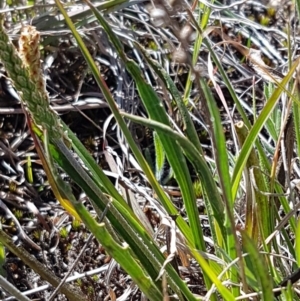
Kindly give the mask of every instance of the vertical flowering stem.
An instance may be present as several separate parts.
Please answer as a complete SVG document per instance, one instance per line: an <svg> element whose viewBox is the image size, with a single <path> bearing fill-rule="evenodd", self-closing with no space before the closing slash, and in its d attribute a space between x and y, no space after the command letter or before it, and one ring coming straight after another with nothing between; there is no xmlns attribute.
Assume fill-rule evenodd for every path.
<svg viewBox="0 0 300 301"><path fill-rule="evenodd" d="M45 84L39 67L38 42L39 35L28 29L26 31L22 38L21 44L23 49L21 56L17 51L7 35L3 27L3 16L0 16L0 59L4 66L14 86L18 92L24 105L29 112L31 117L36 125L46 130L49 134L50 139L62 139L67 140L62 128L60 121L57 115L52 109L49 104L48 95L45 89ZM22 41L31 36L35 39L31 41ZM35 47L34 51L31 50Z"/></svg>

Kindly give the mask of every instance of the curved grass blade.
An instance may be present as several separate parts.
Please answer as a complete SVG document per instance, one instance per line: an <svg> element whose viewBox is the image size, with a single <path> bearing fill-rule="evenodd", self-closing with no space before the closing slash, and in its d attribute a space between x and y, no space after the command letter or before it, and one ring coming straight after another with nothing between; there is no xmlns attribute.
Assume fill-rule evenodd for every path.
<svg viewBox="0 0 300 301"><path fill-rule="evenodd" d="M154 166L155 171L155 175L157 180L161 182L163 181L164 166L166 162L165 153L163 147L163 145L160 140L158 135L154 132L153 138L154 142L155 154L155 168Z"/></svg>
<svg viewBox="0 0 300 301"><path fill-rule="evenodd" d="M74 26L60 2L56 0L57 5L61 11L65 18L66 22L71 30L95 78L104 96L108 103L110 108L124 135L128 144L146 176L149 182L153 188L159 199L163 204L168 213L172 215L177 215L178 211L162 189L156 179L150 167L137 146L126 124L122 118L117 107L115 102L105 82L102 78L98 68L94 62L85 44L76 30ZM192 239L192 235L190 227L189 227L180 215L176 220L178 226L182 232L188 239ZM83 155L84 150L82 145L77 138L73 136L74 145L75 145L75 141L80 150ZM95 163L92 163L90 159L89 160L90 165L95 167ZM85 151L88 158L92 157ZM118 47L122 47L121 43Z"/></svg>
<svg viewBox="0 0 300 301"><path fill-rule="evenodd" d="M172 96L181 114L183 120L184 126L184 131L190 141L193 142L196 147L201 154L204 154L193 122L191 118L188 110L182 99L182 98L176 86L168 73L164 69L161 65L160 65L148 55L145 49L138 43L134 43L138 48L141 52L146 60L160 78L163 82L165 86Z"/></svg>
<svg viewBox="0 0 300 301"><path fill-rule="evenodd" d="M133 115L122 112L121 114L125 117L135 122L154 129L159 132L161 131L170 136L173 140L178 142L182 148L184 150L185 154L193 165L202 182L205 189L207 193L213 199L212 206L216 220L218 222L224 238L226 236L226 231L223 224L224 220L224 212L223 201L221 197L215 182L211 175L211 172L209 168L205 159L201 155L192 143L185 137L178 133L168 126L159 122L153 120L147 119Z"/></svg>
<svg viewBox="0 0 300 301"><path fill-rule="evenodd" d="M112 237L105 227L105 224L99 224L92 218L87 210L80 201L75 204L75 206L77 211L83 220L90 230L101 243L105 249L107 253L113 257L131 277L134 282L138 285L142 292L146 295L149 300L158 301L162 301L162 293L154 283L154 282L150 277L146 275L141 267L137 262L132 255L131 251L127 245L121 246L112 239Z"/></svg>
<svg viewBox="0 0 300 301"><path fill-rule="evenodd" d="M287 75L284 78L281 83L281 87L277 87L261 112L255 123L251 129L247 138L241 150L236 163L233 174L231 184L232 182L232 198L235 199L238 190L241 177L242 173L247 161L248 157L261 129L274 108L276 104L279 97L283 91L283 87L285 87L292 77L294 73L296 68L299 64L299 57L293 64Z"/></svg>
<svg viewBox="0 0 300 301"><path fill-rule="evenodd" d="M156 279L165 259L161 252L147 232L128 207L129 206L123 207L121 203L115 201L110 205L107 216L119 235L127 242L136 256L143 265L150 276L154 280ZM88 175L82 176L84 171L78 171L78 167L75 167L77 161L73 158L72 154L66 154L70 151L64 146L61 148L57 148L50 144L49 148L53 157L58 163L86 193L93 202L93 204L103 211L109 202L109 200L105 197L101 191L92 180L87 180ZM170 286L182 301L182 294L184 294L188 300L196 300L185 284L170 264L168 264L166 269L170 277ZM160 288L160 280L155 284ZM77 202L73 206L77 208Z"/></svg>
<svg viewBox="0 0 300 301"><path fill-rule="evenodd" d="M60 176L57 171L53 165L52 160L50 156L46 157L48 156L44 155L48 153L42 150L40 143L35 134L34 126L31 120L27 113L27 121L35 146L37 152L41 161L51 188L56 198L59 202L66 210L70 214L80 221L80 218L69 199L74 197L70 191L66 192L69 188L64 181L60 178ZM48 141L43 136L44 144L47 148Z"/></svg>
<svg viewBox="0 0 300 301"><path fill-rule="evenodd" d="M188 168L183 154L180 149L176 148L176 143L169 137L160 132L157 132L163 145L168 160L173 170L176 181L177 181L181 191L189 221L193 234L193 238L196 248L201 250L205 250L205 246L203 238L202 230L199 219L197 206L196 205L196 198ZM161 105L160 100L157 95L149 84L147 84L141 76L140 71L136 64L132 61L127 61L126 66L134 79L140 96L146 108L151 119L159 121L169 126L168 118L165 111Z"/></svg>
<svg viewBox="0 0 300 301"><path fill-rule="evenodd" d="M233 301L236 299L235 298L231 293L221 282L208 264L197 251L192 252L195 258L199 263L206 274L214 284L217 288L219 292L225 301Z"/></svg>
<svg viewBox="0 0 300 301"><path fill-rule="evenodd" d="M163 144L167 158L173 170L175 178L180 187L192 232L192 236L186 238L192 240L196 247L201 250L205 250L205 245L201 226L198 215L198 210L196 204L196 198L187 166L183 154L176 149L176 145L169 137L162 134L159 134L160 139ZM139 68L134 61L128 59L125 54L121 43L105 20L89 1L85 0L88 5L89 5L115 47L118 54L125 64L125 66L133 78L142 101L151 119L159 121L167 125L169 124L168 118L165 111L161 105L161 101L151 86L145 82L141 75L140 69Z"/></svg>

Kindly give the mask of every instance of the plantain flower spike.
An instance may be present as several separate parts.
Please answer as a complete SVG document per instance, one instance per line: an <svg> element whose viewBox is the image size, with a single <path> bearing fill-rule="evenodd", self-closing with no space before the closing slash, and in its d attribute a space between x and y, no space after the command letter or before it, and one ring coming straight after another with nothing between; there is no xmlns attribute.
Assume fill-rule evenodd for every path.
<svg viewBox="0 0 300 301"><path fill-rule="evenodd" d="M38 89L42 95L45 100L49 100L48 94L46 90L46 86L44 78L41 69L39 45L40 39L40 35L38 31L32 26L27 25L23 27L19 41L19 53L24 65L28 70L30 74L31 79L34 79Z"/></svg>
<svg viewBox="0 0 300 301"><path fill-rule="evenodd" d="M48 132L50 140L58 140L63 139L67 146L70 147L71 145L70 141L66 133L64 133L60 119L54 110L50 107L48 94L46 90L45 83L41 70L40 62L39 43L39 33L31 26L24 27L20 40L20 53L18 53L5 31L3 25L3 15L0 14L0 59L4 66L7 72L9 77L17 91L22 101L29 113L35 124Z"/></svg>

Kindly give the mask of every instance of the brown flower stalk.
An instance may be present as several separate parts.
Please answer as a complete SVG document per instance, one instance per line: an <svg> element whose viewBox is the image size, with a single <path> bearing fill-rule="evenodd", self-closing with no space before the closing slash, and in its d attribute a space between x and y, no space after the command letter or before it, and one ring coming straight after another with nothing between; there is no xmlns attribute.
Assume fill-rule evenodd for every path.
<svg viewBox="0 0 300 301"><path fill-rule="evenodd" d="M45 80L41 71L40 56L39 45L40 39L40 35L32 25L23 27L19 41L19 53L25 67L28 68L31 77L35 82L39 91L42 93L45 100L48 99L48 94L46 90Z"/></svg>

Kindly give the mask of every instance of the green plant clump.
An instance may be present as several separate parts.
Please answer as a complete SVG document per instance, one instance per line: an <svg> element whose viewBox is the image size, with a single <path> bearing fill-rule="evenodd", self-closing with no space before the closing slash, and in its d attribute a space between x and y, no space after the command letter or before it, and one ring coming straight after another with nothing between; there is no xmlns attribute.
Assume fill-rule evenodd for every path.
<svg viewBox="0 0 300 301"><path fill-rule="evenodd" d="M118 107L114 98L78 29L81 21L71 19L60 1L56 0L56 5L76 42L111 112L128 149L136 171L153 193L147 200L151 205L150 213L142 211L134 197L135 193L144 194L135 183L125 182L119 164L112 164L114 154L105 153L110 163L120 173L117 188L72 131L49 106L43 80L38 74L39 64L32 70L26 54L20 55L8 37L2 23L0 30L0 58L10 79L21 97L33 138L56 197L67 210L77 218L72 223L73 230L78 231L82 223L92 233L106 253L113 258L150 301L168 300L173 295L178 300L265 300L300 300L298 290L285 279L287 265L294 271L300 264L299 242L300 232L295 210L289 206L293 196L290 170L294 156L300 152L300 114L298 94L299 82L294 76L300 60L290 60L287 75L279 77L269 73L271 69L248 48L234 41L217 28L208 28L212 8L218 10L219 3L196 2L193 9L180 5L176 6L155 3L148 11L154 26L167 29L161 37L177 45L171 55L166 53L162 62L155 54L160 49L156 40L152 38L147 50L132 38L125 42L117 33L108 15L120 6L127 8L129 1L109 1L96 5L86 1L94 20L103 30L120 64L134 84L135 92L143 107L143 116L128 113ZM217 46L212 47L211 32L215 36L219 35L249 61L254 70L265 80L264 105L251 116L247 112L251 106L245 106L233 83L223 65ZM151 167L131 131L132 122L154 130L153 140L155 161ZM57 165L85 192L98 216L93 216L82 202L77 200L69 186L63 183ZM202 275L204 286L201 291L186 280L185 273L192 264L193 273ZM18 252L1 228L0 242L24 261L33 255ZM187 77L182 85L169 71L170 57L171 63L187 70ZM202 48L207 54L207 78L197 64ZM87 300L88 298L63 286L61 290L71 300ZM158 79L161 89L155 88L144 74L144 69L151 70L152 78ZM236 111L233 119L221 87L220 80ZM201 197L205 205L205 221L199 213L198 201ZM148 68L141 68L130 56L138 52L140 60ZM33 260L25 263L41 274L40 266ZM204 147L199 138L199 133L209 141L209 147ZM59 232L62 239L68 236L68 230L63 226ZM168 177L162 181L162 170L169 165ZM176 183L179 195L169 188L169 182ZM228 18L237 18L230 10L224 7ZM34 45L38 46L38 33L33 31ZM191 99L195 92L199 101L199 108ZM88 286L88 296L95 295L94 287ZM182 13L184 22L174 17L178 11ZM269 24L269 16L261 19L261 25ZM282 36L289 47L291 37ZM52 284L58 286L58 280L52 275ZM21 219L23 212L15 211L15 215ZM39 240L41 234L36 231L32 234ZM283 293L278 292L280 286L286 287ZM83 282L78 279L75 283L80 287ZM256 102L255 90L251 101ZM93 276L93 280L97 282L99 276ZM232 144L229 150L228 135ZM215 100L217 94L222 104ZM282 214L277 213L282 207Z"/></svg>

